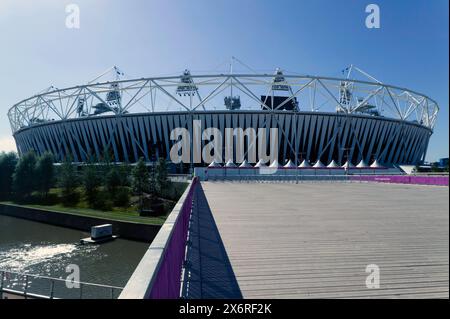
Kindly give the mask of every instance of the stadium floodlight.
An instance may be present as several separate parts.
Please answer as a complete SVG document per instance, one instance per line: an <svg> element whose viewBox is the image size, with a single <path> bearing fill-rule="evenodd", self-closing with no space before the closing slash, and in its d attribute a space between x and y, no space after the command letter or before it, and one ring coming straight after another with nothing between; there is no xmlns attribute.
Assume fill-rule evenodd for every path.
<svg viewBox="0 0 450 319"><path fill-rule="evenodd" d="M241 108L241 104L240 97L238 96L226 96L224 99L224 103L226 107L226 109L231 110L236 110Z"/></svg>
<svg viewBox="0 0 450 319"><path fill-rule="evenodd" d="M290 91L290 89L289 85L286 84L286 80L284 76L283 77L283 73L280 68L277 68L274 75L275 75L274 80L273 78L272 90L275 91Z"/></svg>
<svg viewBox="0 0 450 319"><path fill-rule="evenodd" d="M189 70L186 69L183 73L180 80L181 84L178 86L176 91L179 96L193 96L198 92L198 88L197 87L194 83L191 75Z"/></svg>

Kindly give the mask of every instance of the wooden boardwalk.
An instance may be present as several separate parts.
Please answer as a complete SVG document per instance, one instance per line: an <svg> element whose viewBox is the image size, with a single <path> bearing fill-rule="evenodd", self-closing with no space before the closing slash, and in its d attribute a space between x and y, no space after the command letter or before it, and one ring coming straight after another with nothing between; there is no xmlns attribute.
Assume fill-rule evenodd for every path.
<svg viewBox="0 0 450 319"><path fill-rule="evenodd" d="M208 204L243 298L439 298L449 298L449 187L355 183L303 183L299 184L202 182ZM366 267L370 264L376 264L380 270L380 289L370 289L366 288ZM214 273L204 272L205 280Z"/></svg>

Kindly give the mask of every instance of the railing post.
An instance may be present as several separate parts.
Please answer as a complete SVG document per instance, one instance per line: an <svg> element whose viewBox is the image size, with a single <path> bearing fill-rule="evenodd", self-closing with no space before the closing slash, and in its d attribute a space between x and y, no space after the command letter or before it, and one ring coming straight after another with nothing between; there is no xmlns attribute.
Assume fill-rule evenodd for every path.
<svg viewBox="0 0 450 319"><path fill-rule="evenodd" d="M28 275L25 275L25 283L24 294L26 300L27 298L28 282Z"/></svg>
<svg viewBox="0 0 450 319"><path fill-rule="evenodd" d="M2 297L2 294L4 282L4 271L1 271L0 286L0 297Z"/></svg>
<svg viewBox="0 0 450 319"><path fill-rule="evenodd" d="M50 299L53 299L54 295L54 280L51 280L50 291Z"/></svg>

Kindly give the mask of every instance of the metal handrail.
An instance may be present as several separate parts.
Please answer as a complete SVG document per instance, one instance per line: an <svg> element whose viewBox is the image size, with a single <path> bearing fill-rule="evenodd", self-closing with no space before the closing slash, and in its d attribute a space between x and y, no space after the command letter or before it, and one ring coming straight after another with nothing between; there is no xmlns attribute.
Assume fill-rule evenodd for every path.
<svg viewBox="0 0 450 319"><path fill-rule="evenodd" d="M447 177L449 176L449 172L417 172L410 174L413 176L447 176Z"/></svg>
<svg viewBox="0 0 450 319"><path fill-rule="evenodd" d="M39 275L21 273L19 272L9 271L0 269L0 293L5 292L16 294L23 294L24 297L30 296L38 298L55 299L54 294L54 286L55 282L69 282L72 284L78 284L80 291L80 300L83 296L83 291L82 287L85 286L105 288L110 289L111 295L111 299L114 299L114 291L117 290L121 291L125 288L116 286L100 284L84 282L72 280L51 277ZM49 280L50 282L50 293L48 296L44 295L30 294L28 291L28 282L30 277L33 278ZM5 275L7 274L14 275L18 276L25 277L25 288L23 291L19 291L8 288L5 288Z"/></svg>

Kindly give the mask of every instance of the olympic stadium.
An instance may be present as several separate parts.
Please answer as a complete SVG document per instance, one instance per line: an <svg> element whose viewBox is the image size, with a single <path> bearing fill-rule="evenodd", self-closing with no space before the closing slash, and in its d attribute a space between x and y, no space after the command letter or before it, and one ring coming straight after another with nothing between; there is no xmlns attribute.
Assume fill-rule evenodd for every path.
<svg viewBox="0 0 450 319"><path fill-rule="evenodd" d="M349 66L341 77L302 75L277 69L269 73L240 73L196 74L187 70L178 75L129 79L120 78L121 72L116 66L109 71L116 75L109 81L102 81L100 77L86 84L60 89L53 87L21 101L8 110L8 115L19 154L33 150L38 154L50 151L58 163L70 157L76 163L102 159L106 150L115 162L135 163L142 156L148 163L163 157L170 161L170 151L177 142L170 134L175 128L184 128L192 137L194 121L200 121L201 129L216 128L221 132L221 145L225 145L225 128L278 129L278 162L285 163L289 160L299 166L301 162L339 165L370 165L375 162L387 165L415 165L424 161L439 109L435 101L423 94L404 88L382 83L355 66ZM255 162L259 158L237 158L235 152L227 152L222 146L220 158L237 163L244 161ZM244 155L252 148L269 148L268 144L255 143L247 138L244 148ZM208 139L201 139L202 147L208 143ZM200 162L195 166L205 166L210 163Z"/></svg>

